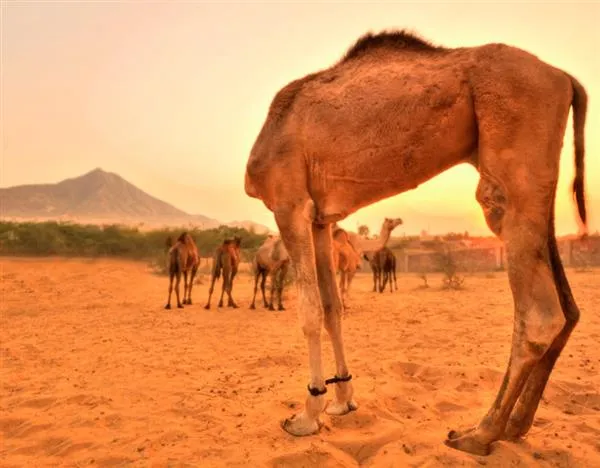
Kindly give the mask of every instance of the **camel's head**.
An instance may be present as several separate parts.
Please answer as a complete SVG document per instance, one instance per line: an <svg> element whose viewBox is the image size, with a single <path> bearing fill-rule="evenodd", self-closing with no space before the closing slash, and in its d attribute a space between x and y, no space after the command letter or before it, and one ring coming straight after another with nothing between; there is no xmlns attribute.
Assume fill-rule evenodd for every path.
<svg viewBox="0 0 600 468"><path fill-rule="evenodd" d="M233 241L234 244L238 247L240 247L241 243L242 240L240 236L234 236Z"/></svg>
<svg viewBox="0 0 600 468"><path fill-rule="evenodd" d="M390 231L391 231L401 224L403 224L403 222L401 218L385 218L384 223L386 227Z"/></svg>

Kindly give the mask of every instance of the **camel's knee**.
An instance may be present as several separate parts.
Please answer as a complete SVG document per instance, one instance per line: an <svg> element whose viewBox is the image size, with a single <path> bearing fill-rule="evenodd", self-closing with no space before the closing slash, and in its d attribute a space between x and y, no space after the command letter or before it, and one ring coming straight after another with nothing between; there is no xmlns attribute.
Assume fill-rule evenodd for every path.
<svg viewBox="0 0 600 468"><path fill-rule="evenodd" d="M482 175L478 184L476 191L476 199L482 208L486 222L491 231L498 236L501 236L504 216L507 208L507 197L504 190L501 185L487 176Z"/></svg>
<svg viewBox="0 0 600 468"><path fill-rule="evenodd" d="M323 326L323 313L320 307L315 307L311 305L307 311L305 308L305 312L301 315L301 328L303 333L306 338L320 334L321 330Z"/></svg>
<svg viewBox="0 0 600 468"><path fill-rule="evenodd" d="M552 300L549 296L546 301L538 299L527 309L517 307L517 332L518 344L524 356L536 361L540 359L548 350L559 335L565 328L570 326L557 301L553 305Z"/></svg>

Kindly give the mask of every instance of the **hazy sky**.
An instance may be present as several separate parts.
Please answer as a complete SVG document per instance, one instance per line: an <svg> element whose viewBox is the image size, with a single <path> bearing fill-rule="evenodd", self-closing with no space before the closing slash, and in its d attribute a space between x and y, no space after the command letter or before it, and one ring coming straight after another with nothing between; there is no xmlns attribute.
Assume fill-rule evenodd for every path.
<svg viewBox="0 0 600 468"><path fill-rule="evenodd" d="M275 227L272 214L258 201L245 196L243 178L248 154L276 91L292 80L335 63L356 38L369 30L406 27L443 46L465 46L497 41L519 46L578 77L591 97L587 122L587 182L592 229L600 229L600 105L595 103L600 93L600 3L582 2L416 3L225 2L43 2L2 0L2 160L0 186L52 182L79 175L98 167L117 173L149 193L192 213L201 213L224 221L250 219ZM376 229L383 216L402 216L406 222L402 232L465 230L489 234L474 195L478 175L472 167L460 166L411 191L359 211L341 224L354 229L358 221ZM573 169L572 127L570 121L562 156L557 215L559 234L576 230L575 213L569 192Z"/></svg>

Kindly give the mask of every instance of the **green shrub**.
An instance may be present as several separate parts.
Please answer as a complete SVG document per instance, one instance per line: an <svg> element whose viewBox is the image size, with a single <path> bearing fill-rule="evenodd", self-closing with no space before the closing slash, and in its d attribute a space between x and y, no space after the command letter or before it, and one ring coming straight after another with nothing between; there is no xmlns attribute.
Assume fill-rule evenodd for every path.
<svg viewBox="0 0 600 468"><path fill-rule="evenodd" d="M48 221L39 223L29 222L0 222L0 255L33 256L73 256L96 257L100 256L119 257L148 260L156 264L158 270L166 272L166 239L170 236L175 240L184 229L159 229L145 232L135 228L118 225L108 225L104 226L76 224L67 222ZM237 235L242 238L242 260L250 259L265 239L266 235L252 233L242 228L221 226L210 230L188 229L195 241L202 257L210 257L223 240Z"/></svg>

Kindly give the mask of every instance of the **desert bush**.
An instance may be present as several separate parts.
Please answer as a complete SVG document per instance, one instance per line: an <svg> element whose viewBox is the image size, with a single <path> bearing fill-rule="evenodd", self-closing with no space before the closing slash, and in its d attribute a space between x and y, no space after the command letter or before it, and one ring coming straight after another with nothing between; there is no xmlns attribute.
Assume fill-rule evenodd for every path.
<svg viewBox="0 0 600 468"><path fill-rule="evenodd" d="M458 274L458 266L456 260L453 255L451 250L446 247L442 247L444 248L438 249L436 257L440 267L444 275L442 279L444 289L461 289L464 282L465 277Z"/></svg>

